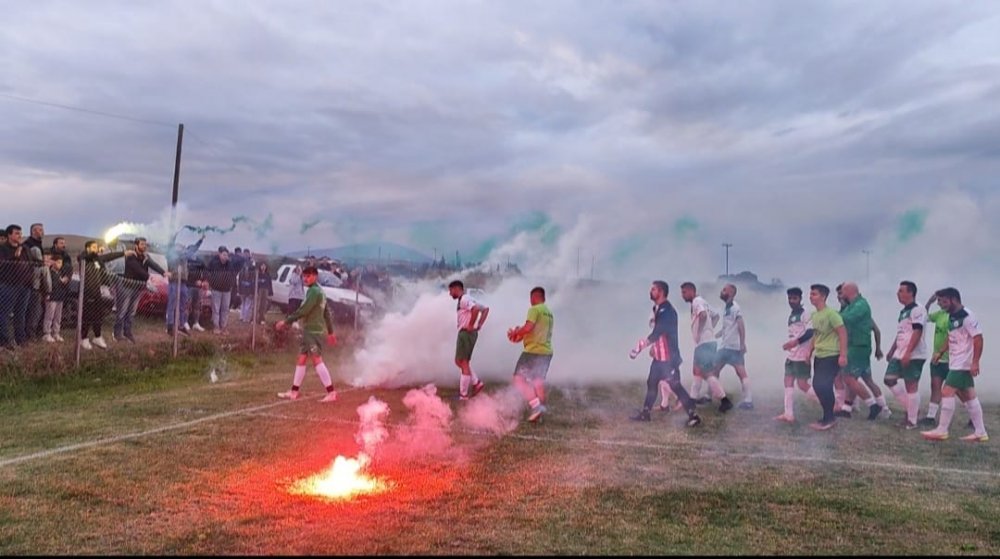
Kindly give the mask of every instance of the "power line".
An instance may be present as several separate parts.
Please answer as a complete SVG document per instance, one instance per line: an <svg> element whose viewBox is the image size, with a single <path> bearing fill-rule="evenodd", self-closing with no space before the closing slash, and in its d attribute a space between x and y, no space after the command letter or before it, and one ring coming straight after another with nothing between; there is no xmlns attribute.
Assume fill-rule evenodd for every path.
<svg viewBox="0 0 1000 559"><path fill-rule="evenodd" d="M51 102L0 93L0 97L16 101L63 109L105 117L153 125L175 128L177 124L134 117L90 109Z"/></svg>

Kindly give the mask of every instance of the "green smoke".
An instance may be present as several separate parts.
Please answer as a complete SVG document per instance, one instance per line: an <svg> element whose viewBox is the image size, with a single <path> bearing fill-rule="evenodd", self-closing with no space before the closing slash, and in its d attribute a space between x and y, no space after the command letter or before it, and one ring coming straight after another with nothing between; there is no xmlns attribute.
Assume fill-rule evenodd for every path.
<svg viewBox="0 0 1000 559"><path fill-rule="evenodd" d="M617 266L622 266L629 262L633 257L644 249L646 245L646 237L641 235L637 235L616 242L612 250L611 257L612 263Z"/></svg>
<svg viewBox="0 0 1000 559"><path fill-rule="evenodd" d="M673 228L674 237L681 241L690 239L696 234L700 227L700 224L691 215L684 215L675 221Z"/></svg>
<svg viewBox="0 0 1000 559"><path fill-rule="evenodd" d="M303 223L300 228L300 235L303 235L318 224L320 223L321 219L315 219L315 220Z"/></svg>
<svg viewBox="0 0 1000 559"><path fill-rule="evenodd" d="M924 209L912 209L904 213L899 219L896 230L897 238L900 243L905 243L917 236L923 232L928 212Z"/></svg>

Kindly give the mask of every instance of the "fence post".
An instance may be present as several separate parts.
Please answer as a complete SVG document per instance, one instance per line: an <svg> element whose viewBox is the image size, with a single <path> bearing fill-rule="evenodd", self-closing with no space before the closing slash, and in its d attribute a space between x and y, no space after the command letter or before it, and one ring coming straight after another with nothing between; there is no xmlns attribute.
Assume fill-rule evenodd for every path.
<svg viewBox="0 0 1000 559"><path fill-rule="evenodd" d="M354 311L354 329L356 332L358 328L359 310L359 299L361 284L361 280L362 276L360 272L359 272L357 280L355 284L356 297Z"/></svg>
<svg viewBox="0 0 1000 559"><path fill-rule="evenodd" d="M255 351L255 347L257 323L258 303L259 293L258 289L259 273L259 266L255 266L254 270L253 295L252 313L251 322L251 350Z"/></svg>
<svg viewBox="0 0 1000 559"><path fill-rule="evenodd" d="M172 357L176 358L178 354L179 332L181 326L179 321L182 298L181 288L182 290L181 271L182 261L183 255L179 255L177 266L176 275L177 286L174 299L175 303L174 307L172 311L168 308L168 312L173 312L172 345ZM168 281L168 289L170 289L170 285Z"/></svg>
<svg viewBox="0 0 1000 559"><path fill-rule="evenodd" d="M75 357L76 368L79 368L81 363L82 343L83 328L82 327L84 310L86 261L81 253L81 257L78 262L79 266L78 295L77 307L76 324Z"/></svg>

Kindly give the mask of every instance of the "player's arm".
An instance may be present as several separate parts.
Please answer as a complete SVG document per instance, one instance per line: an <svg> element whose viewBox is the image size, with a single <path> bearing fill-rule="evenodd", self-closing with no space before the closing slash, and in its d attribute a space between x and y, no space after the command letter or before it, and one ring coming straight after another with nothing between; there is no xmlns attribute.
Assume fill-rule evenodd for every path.
<svg viewBox="0 0 1000 559"><path fill-rule="evenodd" d="M701 332L706 324L708 319L708 315L707 311L703 310L696 316L696 325L697 323L696 331Z"/></svg>
<svg viewBox="0 0 1000 559"><path fill-rule="evenodd" d="M514 329L514 335L519 336L524 336L532 332L535 327L535 323L529 320L525 320L527 321L521 326Z"/></svg>
<svg viewBox="0 0 1000 559"><path fill-rule="evenodd" d="M912 331L909 343L903 354L900 358L901 363L905 366L909 364L912 352L919 343L923 334L923 325L919 323L914 323L912 326L913 331Z"/></svg>
<svg viewBox="0 0 1000 559"><path fill-rule="evenodd" d="M983 338L982 334L977 334L973 339L973 360L970 369L970 373L973 377L978 376L980 369L980 360L983 350Z"/></svg>
<svg viewBox="0 0 1000 559"><path fill-rule="evenodd" d="M927 310L929 314L930 312L930 308L933 302L935 302L937 298L936 293L931 295L928 299L925 304L925 310Z"/></svg>
<svg viewBox="0 0 1000 559"><path fill-rule="evenodd" d="M478 305L477 308L479 311L479 320L478 325L474 328L479 331L483 326L489 314L489 307L482 305ZM472 319L471 324L476 324L475 315L474 314Z"/></svg>
<svg viewBox="0 0 1000 559"><path fill-rule="evenodd" d="M892 360L894 357L896 349L896 341L894 340L889 350L886 355L886 360Z"/></svg>
<svg viewBox="0 0 1000 559"><path fill-rule="evenodd" d="M315 290L308 290L305 299L302 303L299 308L287 316L284 322L291 323L296 321L313 310L317 306L321 303L321 298L326 296L321 291Z"/></svg>
<svg viewBox="0 0 1000 559"><path fill-rule="evenodd" d="M872 318L871 323L875 344L875 356L877 360L881 360L883 356L881 348L881 332L876 322Z"/></svg>
<svg viewBox="0 0 1000 559"><path fill-rule="evenodd" d="M737 323L740 341L740 351L745 354L747 350L745 340L745 324L742 315L739 315L736 320Z"/></svg>
<svg viewBox="0 0 1000 559"><path fill-rule="evenodd" d="M841 325L836 328L839 341L839 348L840 354L838 359L838 363L841 368L847 365L847 334L845 326Z"/></svg>

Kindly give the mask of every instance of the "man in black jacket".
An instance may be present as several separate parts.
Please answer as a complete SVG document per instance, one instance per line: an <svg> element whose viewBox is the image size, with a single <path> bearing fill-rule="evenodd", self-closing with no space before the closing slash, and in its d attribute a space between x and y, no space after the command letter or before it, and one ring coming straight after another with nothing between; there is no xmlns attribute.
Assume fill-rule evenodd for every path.
<svg viewBox="0 0 1000 559"><path fill-rule="evenodd" d="M188 292L188 299L189 303L188 314L188 324L190 328L199 331L205 331L200 322L202 311L202 289L207 287L206 276L206 265L196 254L188 260L188 275L185 285Z"/></svg>
<svg viewBox="0 0 1000 559"><path fill-rule="evenodd" d="M42 338L42 322L45 304L44 297L42 275L48 273L47 269L43 269L44 259L43 243L44 233L44 225L40 223L33 223L30 227L29 237L23 241L23 245L29 252L29 257L35 264L33 283L29 303L26 327L29 340Z"/></svg>
<svg viewBox="0 0 1000 559"><path fill-rule="evenodd" d="M105 299L101 287L109 287L112 283L112 276L107 270L105 264L117 258L135 256L135 251L118 252L99 254L97 242L92 240L85 244L84 251L80 256L83 279L83 311L81 319L81 347L86 350L90 350L94 345L102 349L108 349L101 332L103 320L107 311L110 307L111 301ZM92 346L88 335L92 329L94 337Z"/></svg>
<svg viewBox="0 0 1000 559"><path fill-rule="evenodd" d="M237 284L237 277L242 268L243 262L231 257L226 246L220 246L217 255L209 262L206 273L206 278L211 289L212 305L212 316L214 333L219 334L223 332L227 325L232 293Z"/></svg>
<svg viewBox="0 0 1000 559"><path fill-rule="evenodd" d="M164 276L169 280L171 274L164 270L147 255L147 242L145 238L139 237L134 240L134 254L125 257L124 275L119 284L116 296L116 320L114 326L114 336L116 341L121 341L122 337L134 343L135 341L132 331L133 318L137 310L139 300L142 293L146 288L150 269Z"/></svg>
<svg viewBox="0 0 1000 559"><path fill-rule="evenodd" d="M29 341L27 325L36 264L30 256L29 251L22 243L22 230L19 225L11 224L6 228L7 242L0 246L0 345L13 350L14 344L23 345ZM13 329L13 337L9 334Z"/></svg>

